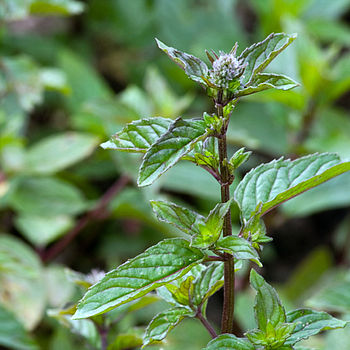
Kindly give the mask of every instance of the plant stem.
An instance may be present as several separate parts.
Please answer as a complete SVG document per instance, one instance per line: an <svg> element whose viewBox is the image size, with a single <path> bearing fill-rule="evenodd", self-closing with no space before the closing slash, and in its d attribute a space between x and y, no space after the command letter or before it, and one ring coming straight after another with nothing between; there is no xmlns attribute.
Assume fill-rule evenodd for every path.
<svg viewBox="0 0 350 350"><path fill-rule="evenodd" d="M96 218L100 218L105 211L107 206L112 199L130 182L130 178L124 175L122 175L104 194L98 202L95 208L86 213L77 223L73 229L66 234L62 239L57 242L50 248L42 254L42 260L45 262L51 261L53 259L63 251L71 242L86 226L92 219Z"/></svg>
<svg viewBox="0 0 350 350"><path fill-rule="evenodd" d="M208 320L204 317L200 309L198 309L196 316L201 322L206 329L207 329L209 333L212 337L212 338L216 338L217 336L217 334L213 327L209 324Z"/></svg>
<svg viewBox="0 0 350 350"><path fill-rule="evenodd" d="M234 261L232 255L225 253L224 272L224 297L222 317L221 330L222 333L233 333L234 309L234 302L235 296L234 292L235 282ZM226 138L227 124L224 122L220 137L218 138L221 184L221 202L223 203L227 202L230 198L229 185L230 187L230 171L224 163L225 158L227 161L227 143ZM224 237L232 235L231 213L228 211L224 219L223 232ZM218 117L224 119L222 101L221 93L216 103Z"/></svg>

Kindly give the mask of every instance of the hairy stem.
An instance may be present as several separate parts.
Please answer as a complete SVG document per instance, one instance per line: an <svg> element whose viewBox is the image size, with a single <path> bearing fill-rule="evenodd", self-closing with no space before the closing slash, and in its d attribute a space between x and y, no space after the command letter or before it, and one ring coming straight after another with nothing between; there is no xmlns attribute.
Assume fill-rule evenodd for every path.
<svg viewBox="0 0 350 350"><path fill-rule="evenodd" d="M203 315L200 309L198 309L196 316L201 322L203 325L208 331L212 338L216 338L217 336L217 334L213 327L212 327L208 321Z"/></svg>
<svg viewBox="0 0 350 350"><path fill-rule="evenodd" d="M234 261L232 255L225 253L224 272L224 297L222 317L221 330L222 333L233 333L234 309L234 301L235 297L234 290L235 284ZM230 187L230 173L223 160L227 160L227 143L226 138L227 124L224 123L219 140L219 157L220 165L221 187L221 203L227 202L230 198L229 185ZM224 219L223 232L224 237L232 235L231 213L229 209ZM220 95L217 102L217 113L219 117L224 118L221 97Z"/></svg>

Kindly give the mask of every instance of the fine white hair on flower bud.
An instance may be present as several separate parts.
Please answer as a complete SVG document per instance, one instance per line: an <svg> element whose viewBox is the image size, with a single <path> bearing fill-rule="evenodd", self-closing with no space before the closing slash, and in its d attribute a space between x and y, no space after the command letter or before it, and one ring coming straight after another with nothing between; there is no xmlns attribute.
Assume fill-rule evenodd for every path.
<svg viewBox="0 0 350 350"><path fill-rule="evenodd" d="M240 76L241 76L245 67L241 65L241 63L236 57L234 52L228 53L220 52L219 56L212 64L212 68L209 74L209 78L211 82L218 87L223 88L228 88L231 81Z"/></svg>

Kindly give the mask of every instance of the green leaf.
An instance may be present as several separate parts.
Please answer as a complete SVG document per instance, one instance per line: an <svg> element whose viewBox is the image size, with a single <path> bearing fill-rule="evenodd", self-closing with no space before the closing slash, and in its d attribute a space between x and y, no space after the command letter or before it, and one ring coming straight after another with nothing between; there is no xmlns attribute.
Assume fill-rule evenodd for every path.
<svg viewBox="0 0 350 350"><path fill-rule="evenodd" d="M204 217L201 215L193 211L188 209L169 202L158 200L152 200L150 202L153 210L159 220L173 225L185 233L191 235L194 233L198 233L198 222L204 222Z"/></svg>
<svg viewBox="0 0 350 350"><path fill-rule="evenodd" d="M241 209L243 218L248 219L260 203L262 204L260 215L263 215L278 205L320 184L338 175L350 170L350 162L341 162L339 158L336 154L325 153L321 154L315 154L306 156L293 161L281 158L266 164L263 164L252 170L246 175L237 187L234 194L235 199Z"/></svg>
<svg viewBox="0 0 350 350"><path fill-rule="evenodd" d="M84 9L84 5L82 2L74 0L30 0L30 14L37 15L75 15L81 13Z"/></svg>
<svg viewBox="0 0 350 350"><path fill-rule="evenodd" d="M177 325L186 317L194 317L195 312L187 308L176 307L160 313L154 317L148 326L144 337L143 346L144 347L155 342L158 342L164 339L171 330Z"/></svg>
<svg viewBox="0 0 350 350"><path fill-rule="evenodd" d="M16 237L4 234L0 234L0 279L1 283L0 294L0 299L6 301L6 307L12 311L25 327L27 329L33 329L42 318L46 304L46 293L44 277L44 272L40 261L37 255L31 248Z"/></svg>
<svg viewBox="0 0 350 350"><path fill-rule="evenodd" d="M204 120L194 119L185 120L178 118L170 125L169 130L158 139L145 154L139 173L138 184L140 186L145 186L150 185L160 176L175 164L194 147L195 143L205 138L208 134Z"/></svg>
<svg viewBox="0 0 350 350"><path fill-rule="evenodd" d="M203 304L208 298L214 294L223 286L224 264L221 262L214 262L206 267L200 274L194 283L193 298L192 302L196 305Z"/></svg>
<svg viewBox="0 0 350 350"><path fill-rule="evenodd" d="M170 239L165 240L150 248L135 258L128 261L122 265L108 273L100 282L90 288L78 305L77 311L74 316L74 319L85 318L104 313L118 306L138 298L159 287L176 279L183 275L195 265L199 263L204 256L200 250L189 247L189 243L185 240L181 239Z"/></svg>
<svg viewBox="0 0 350 350"><path fill-rule="evenodd" d="M124 350L134 348L138 348L143 345L142 337L135 332L133 333L126 333L118 334L114 341L107 347L107 350Z"/></svg>
<svg viewBox="0 0 350 350"><path fill-rule="evenodd" d="M216 242L216 248L223 251L233 255L236 259L241 260L249 260L254 261L259 267L263 266L259 260L259 255L253 247L250 242L245 239L244 238L232 235L233 236L224 237L220 239Z"/></svg>
<svg viewBox="0 0 350 350"><path fill-rule="evenodd" d="M90 155L94 150L98 143L98 140L95 136L76 132L68 132L55 135L42 139L37 143L31 147L26 155L25 162L26 171L42 174L51 174L62 170L76 163Z"/></svg>
<svg viewBox="0 0 350 350"><path fill-rule="evenodd" d="M222 203L217 204L214 208L209 214L204 223L198 223L199 233L193 236L191 242L191 246L199 248L207 248L214 244L218 239L221 233L224 221L224 217L230 209L233 199L231 198L228 202Z"/></svg>
<svg viewBox="0 0 350 350"><path fill-rule="evenodd" d="M286 76L281 74L265 73L260 73L255 76L253 80L248 87L238 90L234 95L238 97L249 95L258 92L273 88L275 89L287 91L300 85L290 78Z"/></svg>
<svg viewBox="0 0 350 350"><path fill-rule="evenodd" d="M182 68L191 80L201 83L206 84L202 77L206 77L208 73L208 68L206 64L198 58L194 56L180 51L174 48L166 46L166 45L157 39L156 40L157 44L160 49L164 52L177 64Z"/></svg>
<svg viewBox="0 0 350 350"><path fill-rule="evenodd" d="M13 192L11 194L9 200L11 206L18 211L30 215L48 216L59 215L76 214L85 209L87 204L79 190L75 187L68 183L52 177L27 177L25 178L21 178Z"/></svg>
<svg viewBox="0 0 350 350"><path fill-rule="evenodd" d="M39 349L38 347L25 330L23 326L15 317L12 313L0 305L0 345L4 346L7 348L17 350L35 350Z"/></svg>
<svg viewBox="0 0 350 350"><path fill-rule="evenodd" d="M335 318L325 312L321 312L308 309L299 309L287 313L287 322L297 324L290 338L289 337L285 344L292 344L292 345L301 340L306 339L313 335L317 334L322 331L332 329L343 328L349 323Z"/></svg>
<svg viewBox="0 0 350 350"><path fill-rule="evenodd" d="M266 332L267 324L270 323L274 327L286 321L285 311L274 288L269 285L256 271L252 269L250 275L250 284L257 292L254 308L255 312L255 316L258 324L259 329Z"/></svg>
<svg viewBox="0 0 350 350"><path fill-rule="evenodd" d="M255 348L249 341L244 338L237 338L236 336L229 334L222 334L208 343L207 347L202 350L221 350L225 349L242 350L255 350Z"/></svg>
<svg viewBox="0 0 350 350"><path fill-rule="evenodd" d="M296 34L288 35L284 33L271 33L266 39L261 42L254 44L243 51L237 60L242 60L242 65L246 64L246 66L242 81L242 84L249 86L255 76L266 68L269 63L281 52L288 46L296 39Z"/></svg>
<svg viewBox="0 0 350 350"><path fill-rule="evenodd" d="M73 226L74 222L71 216L64 215L46 216L38 215L34 215L20 214L15 220L16 226L19 230L30 242L39 247L43 247L52 242L65 233L69 229Z"/></svg>
<svg viewBox="0 0 350 350"><path fill-rule="evenodd" d="M167 118L155 117L145 119L137 120L128 124L119 132L112 136L110 140L102 144L101 147L105 149L115 149L120 151L144 153L167 131L173 120Z"/></svg>

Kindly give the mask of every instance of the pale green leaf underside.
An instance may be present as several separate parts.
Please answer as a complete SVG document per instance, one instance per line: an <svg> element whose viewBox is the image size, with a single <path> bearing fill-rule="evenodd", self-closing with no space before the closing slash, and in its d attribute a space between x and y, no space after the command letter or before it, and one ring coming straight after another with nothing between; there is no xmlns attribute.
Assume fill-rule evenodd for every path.
<svg viewBox="0 0 350 350"><path fill-rule="evenodd" d="M290 78L286 76L281 74L265 73L257 74L249 86L240 90L236 92L236 96L239 97L248 95L265 90L273 88L275 89L282 90L286 91L298 86L299 84Z"/></svg>
<svg viewBox="0 0 350 350"><path fill-rule="evenodd" d="M257 291L254 308L255 314L256 319L260 330L266 331L266 327L269 322L275 327L280 324L285 322L286 318L285 311L274 288L267 283L256 271L252 269L250 275L250 283L253 288Z"/></svg>
<svg viewBox="0 0 350 350"><path fill-rule="evenodd" d="M203 304L208 298L214 294L223 286L224 266L223 262L215 262L202 271L200 275L196 280L194 284L194 304L196 305Z"/></svg>
<svg viewBox="0 0 350 350"><path fill-rule="evenodd" d="M167 310L156 315L152 320L148 326L146 330L143 343L143 347L149 344L163 340L172 329L178 324L186 317L194 317L194 312L186 308L176 307L171 309Z"/></svg>
<svg viewBox="0 0 350 350"><path fill-rule="evenodd" d="M202 76L206 77L208 73L208 68L206 64L198 58L192 55L182 52L181 51L166 45L157 39L156 40L157 44L160 49L168 55L170 59L171 59L182 68L189 77L191 79L200 83L204 83Z"/></svg>
<svg viewBox="0 0 350 350"><path fill-rule="evenodd" d="M221 350L225 349L242 350L255 350L255 348L248 340L241 338L237 338L236 336L229 334L222 334L208 343L207 347L202 350Z"/></svg>
<svg viewBox="0 0 350 350"><path fill-rule="evenodd" d="M262 204L260 215L262 215L278 205L330 179L345 172L350 170L350 162L340 162L340 158L336 154L324 153L322 154L315 154L306 156L293 161L289 160L279 159L266 164L263 164L252 170L247 174L236 188L234 196L242 212L243 218L248 219L260 203Z"/></svg>
<svg viewBox="0 0 350 350"><path fill-rule="evenodd" d="M200 250L189 247L189 242L182 239L168 239L162 241L156 245L151 247L141 254L108 273L101 281L91 287L79 303L74 319L86 318L106 312L120 305L136 299L161 286L183 275L188 271L196 264L200 263L204 255Z"/></svg>
<svg viewBox="0 0 350 350"><path fill-rule="evenodd" d="M154 200L150 201L153 210L158 219L159 220L173 225L185 233L191 235L194 233L198 233L198 228L196 224L199 222L204 222L204 217L197 213L191 210L177 205L169 202L158 200L159 201Z"/></svg>
<svg viewBox="0 0 350 350"><path fill-rule="evenodd" d="M236 236L230 236L219 239L216 244L217 249L218 249L233 255L236 259L243 260L252 260L260 266L262 266L259 260L259 256L257 252L247 240L243 238Z"/></svg>
<svg viewBox="0 0 350 350"><path fill-rule="evenodd" d="M311 336L317 334L322 331L332 329L342 328L346 326L347 322L337 319L325 312L321 312L308 309L299 309L287 313L287 322L293 323L292 322L297 324L290 338L286 340L286 344L294 344L302 339L306 339Z"/></svg>
<svg viewBox="0 0 350 350"><path fill-rule="evenodd" d="M267 66L273 59L296 39L296 34L288 35L284 33L271 33L266 39L261 42L254 44L243 51L238 60L243 60L242 64L246 64L246 66L243 78L241 82L245 85L249 85L252 81L255 75L263 71Z"/></svg>
<svg viewBox="0 0 350 350"><path fill-rule="evenodd" d="M175 164L186 154L192 149L196 142L203 139L207 136L206 126L204 120L196 119L185 120L178 118L170 126L167 132L160 137L148 150L145 155L140 170L138 180L138 186L144 186L151 185L156 179Z"/></svg>
<svg viewBox="0 0 350 350"><path fill-rule="evenodd" d="M101 147L105 149L113 149L121 151L140 153L145 153L151 146L154 143L167 131L173 120L167 118L155 117L137 120L128 124L119 132L112 136L110 140L102 144Z"/></svg>

